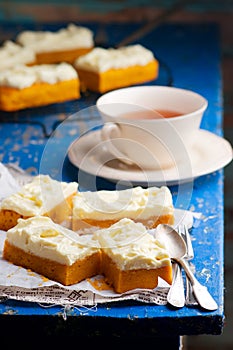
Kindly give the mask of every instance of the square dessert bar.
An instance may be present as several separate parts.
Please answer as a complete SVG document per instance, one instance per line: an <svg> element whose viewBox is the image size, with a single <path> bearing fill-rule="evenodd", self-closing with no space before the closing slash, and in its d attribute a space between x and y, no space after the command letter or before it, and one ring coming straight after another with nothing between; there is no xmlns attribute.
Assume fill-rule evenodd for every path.
<svg viewBox="0 0 233 350"><path fill-rule="evenodd" d="M0 110L11 112L23 109L48 105L54 103L59 103L71 100L78 99L80 96L80 82L76 71L73 66L67 63L61 63L56 65L35 65L30 67L21 65L7 70L0 71Z"/></svg>
<svg viewBox="0 0 233 350"><path fill-rule="evenodd" d="M143 223L148 228L155 228L159 223L174 224L174 209L172 195L168 187L164 186L160 187L155 187L143 188L138 186L130 189L119 190L82 191L77 191L73 198L73 206L72 229L75 231L89 230L99 228L105 228L124 218L129 218L137 222Z"/></svg>
<svg viewBox="0 0 233 350"><path fill-rule="evenodd" d="M42 216L36 216L26 220L19 219L18 224L7 232L7 236L4 245L3 258L15 264L34 271L52 280L59 282L64 285L69 285L77 283L89 277L96 275L100 270L100 251L97 241L93 241L91 236L84 236L80 237L75 233L75 240L70 238L71 231L64 227L53 222L50 218Z"/></svg>
<svg viewBox="0 0 233 350"><path fill-rule="evenodd" d="M72 64L77 57L87 53L94 47L93 32L88 28L71 23L66 27L60 29L56 31L32 31L28 30L20 32L16 38L16 42L26 48L29 48L35 51L36 56L36 60L37 64L46 64L66 62Z"/></svg>
<svg viewBox="0 0 233 350"><path fill-rule="evenodd" d="M19 218L27 218L39 215L48 216L56 223L61 223L66 226L71 226L72 206L72 197L77 193L78 185L75 181L70 183L62 182L52 179L49 175L37 175L31 182L26 184L18 191L3 199L0 205L0 230L8 230L16 225Z"/></svg>
<svg viewBox="0 0 233 350"><path fill-rule="evenodd" d="M157 78L159 65L152 52L146 48L138 44L116 49L110 48L107 49L96 47L89 53L80 57L75 60L74 65L79 75L82 90L86 90L86 89L97 92L103 93L110 90L151 81Z"/></svg>
<svg viewBox="0 0 233 350"><path fill-rule="evenodd" d="M157 287L158 283L158 277L164 279L168 284L172 284L172 264L168 253L164 245L149 233L143 224L135 222L129 219L123 219L108 228L96 231L93 236L99 241L102 251L102 257L101 266L102 272L106 277L109 283L113 285L114 289L117 293L123 293L129 290L139 288L152 289Z"/></svg>

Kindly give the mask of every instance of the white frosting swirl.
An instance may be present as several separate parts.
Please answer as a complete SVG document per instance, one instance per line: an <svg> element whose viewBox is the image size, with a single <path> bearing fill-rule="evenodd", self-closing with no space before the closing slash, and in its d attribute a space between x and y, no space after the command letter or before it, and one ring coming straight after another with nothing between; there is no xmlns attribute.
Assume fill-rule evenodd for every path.
<svg viewBox="0 0 233 350"><path fill-rule="evenodd" d="M43 83L54 84L61 81L76 79L79 77L76 71L73 66L64 62L59 64L47 64L37 65L29 67L20 65L4 71L0 71L0 86L7 86L22 89L29 87L36 83Z"/></svg>
<svg viewBox="0 0 233 350"><path fill-rule="evenodd" d="M88 256L99 250L98 242L93 240L91 235L79 236L75 233L75 239L70 239L69 236L74 237L73 232L68 229L54 223L49 217L38 216L26 220L20 219L15 227L7 231L7 239L9 243L31 254L57 262L69 266L75 262Z"/></svg>
<svg viewBox="0 0 233 350"><path fill-rule="evenodd" d="M136 223L129 219L123 219L108 228L99 230L94 233L94 237L99 241L100 245L105 252L116 264L121 270L143 269L160 268L160 267L170 265L171 263L169 255L163 243L153 237L141 223Z"/></svg>
<svg viewBox="0 0 233 350"><path fill-rule="evenodd" d="M16 39L17 42L26 47L32 48L36 53L42 52L57 51L67 50L81 48L90 48L94 46L93 37L93 32L89 29L85 27L73 25L72 23L67 26L67 28L63 28L57 31L24 31L19 34Z"/></svg>
<svg viewBox="0 0 233 350"><path fill-rule="evenodd" d="M81 56L75 60L74 65L77 69L82 69L90 71L99 72L103 72L112 69L117 69L124 68L137 65L143 66L147 64L155 59L153 53L149 50L139 44L136 44L116 49L110 48L106 49L98 47L94 48L93 50L86 54Z"/></svg>
<svg viewBox="0 0 233 350"><path fill-rule="evenodd" d="M139 186L130 189L115 191L108 190L95 191L77 192L73 199L73 211L74 219L113 220L118 220L125 217L128 217L132 219L141 219L141 220L163 215L173 215L174 210L171 192L165 185L160 188L156 187L150 187L145 189Z"/></svg>
<svg viewBox="0 0 233 350"><path fill-rule="evenodd" d="M3 70L8 69L20 64L30 64L35 62L36 61L35 52L30 48L23 47L13 42L13 41L8 40L4 42L0 48L0 70Z"/></svg>
<svg viewBox="0 0 233 350"><path fill-rule="evenodd" d="M22 215L27 216L42 215L48 212L59 204L63 202L69 196L77 191L78 185L76 182L69 183L57 181L51 178L47 175L38 175L29 183L25 185L17 192L2 200L1 205L1 209L5 209L14 211Z"/></svg>

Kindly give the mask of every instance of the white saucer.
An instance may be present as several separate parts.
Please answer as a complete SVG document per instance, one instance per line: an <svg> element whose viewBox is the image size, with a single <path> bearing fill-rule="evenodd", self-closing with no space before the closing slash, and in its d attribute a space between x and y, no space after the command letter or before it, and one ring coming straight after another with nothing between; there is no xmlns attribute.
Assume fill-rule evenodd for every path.
<svg viewBox="0 0 233 350"><path fill-rule="evenodd" d="M208 131L202 129L198 131L197 137L197 141L194 147L188 151L187 158L184 162L176 166L171 167L167 169L155 170L143 170L135 166L129 166L116 159L107 151L107 146L100 138L100 129L91 131L77 139L70 145L68 152L68 157L71 163L86 173L107 179L113 182L128 182L137 185L145 186L152 185L158 186L165 185L174 185L192 181L196 178L216 171L224 167L232 160L233 154L231 145L227 140Z"/></svg>

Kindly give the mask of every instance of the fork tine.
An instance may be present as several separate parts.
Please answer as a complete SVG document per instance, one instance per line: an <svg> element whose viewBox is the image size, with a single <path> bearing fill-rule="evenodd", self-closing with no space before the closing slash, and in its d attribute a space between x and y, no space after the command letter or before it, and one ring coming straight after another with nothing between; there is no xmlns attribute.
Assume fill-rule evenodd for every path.
<svg viewBox="0 0 233 350"><path fill-rule="evenodd" d="M187 249L185 256L183 257L186 258L188 253L188 249L185 235L184 230L184 226L185 225L181 224L177 227L177 231L179 234L183 239L186 245L186 249Z"/></svg>
<svg viewBox="0 0 233 350"><path fill-rule="evenodd" d="M177 228L177 232L178 232L180 236L182 236L183 228L182 230L182 225L178 225Z"/></svg>

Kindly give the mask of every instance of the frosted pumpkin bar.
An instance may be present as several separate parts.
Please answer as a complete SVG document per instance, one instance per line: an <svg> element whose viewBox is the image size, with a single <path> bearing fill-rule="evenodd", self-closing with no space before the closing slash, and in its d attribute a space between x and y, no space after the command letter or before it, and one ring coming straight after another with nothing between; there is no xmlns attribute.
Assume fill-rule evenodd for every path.
<svg viewBox="0 0 233 350"><path fill-rule="evenodd" d="M78 191L73 198L73 208L72 229L75 231L84 230L86 227L89 231L92 227L95 229L108 227L123 218L129 218L137 222L141 222L148 228L155 228L159 223L174 224L174 209L172 196L169 188L165 186L144 188L138 186L133 188L122 190L114 190L86 191Z"/></svg>
<svg viewBox="0 0 233 350"><path fill-rule="evenodd" d="M55 223L49 218L41 216L37 216L26 220L19 219L18 224L7 232L6 239L4 244L3 257L14 264L30 269L50 279L61 283L64 285L69 285L77 283L84 279L96 275L100 269L100 251L98 247L98 242L92 240L92 236L85 236L79 237L75 233L75 240L70 238L71 231Z"/></svg>
<svg viewBox="0 0 233 350"><path fill-rule="evenodd" d="M77 182L72 182L68 183L55 180L47 175L37 175L31 182L26 184L17 192L3 199L0 205L0 229L6 231L16 225L19 218L27 218L39 215L48 216L55 222L63 225L70 226L72 211L72 197L76 194L78 186Z"/></svg>
<svg viewBox="0 0 233 350"><path fill-rule="evenodd" d="M116 49L112 48L104 49L105 48L96 47L90 52L76 59L73 66L77 69L81 83L81 87L83 90L88 89L92 91L103 93L109 90L147 82L155 79L158 75L158 62L151 51L141 45L137 44Z"/></svg>
<svg viewBox="0 0 233 350"><path fill-rule="evenodd" d="M137 288L145 288L152 289L158 286L158 277L160 277L170 284L172 283L172 264L168 253L164 245L150 234L148 232L143 224L135 222L129 219L123 219L108 228L96 231L93 236L99 241L102 251L101 271L106 277L109 283L113 285L114 289L117 293L122 293Z"/></svg>
<svg viewBox="0 0 233 350"><path fill-rule="evenodd" d="M34 51L30 48L22 47L22 46L15 43L13 41L7 40L0 47L0 71L14 67L20 64L27 65L32 65L36 64L36 56Z"/></svg>
<svg viewBox="0 0 233 350"><path fill-rule="evenodd" d="M6 111L15 111L27 108L49 105L49 104L62 102L76 99L80 97L79 80L76 70L69 64L65 63L61 63L57 65L36 65L31 67L23 66L19 66L6 70L0 72L0 109Z"/></svg>
<svg viewBox="0 0 233 350"><path fill-rule="evenodd" d="M28 30L20 32L16 38L17 43L18 43L25 47L33 49L35 51L36 55L37 64L59 63L62 62L73 63L74 60L81 55L85 54L91 50L94 46L93 33L90 29L82 26L78 26L74 24L70 23L66 28L62 28L56 31L32 31Z"/></svg>

